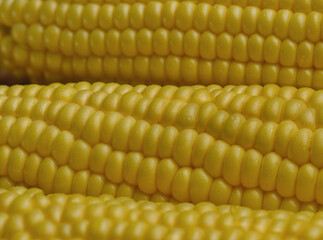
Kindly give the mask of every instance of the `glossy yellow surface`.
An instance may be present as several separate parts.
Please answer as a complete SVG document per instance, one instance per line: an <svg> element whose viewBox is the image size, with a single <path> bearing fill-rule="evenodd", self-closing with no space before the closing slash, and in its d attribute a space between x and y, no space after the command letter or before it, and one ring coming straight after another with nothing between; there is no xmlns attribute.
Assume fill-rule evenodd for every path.
<svg viewBox="0 0 323 240"><path fill-rule="evenodd" d="M113 0L0 0L0 83L3 70L9 76L49 85L0 86L0 239L46 239L185 240L233 240L322 239L323 181L323 91L323 66L322 23L323 5L320 0L224 0L181 1Z"/></svg>

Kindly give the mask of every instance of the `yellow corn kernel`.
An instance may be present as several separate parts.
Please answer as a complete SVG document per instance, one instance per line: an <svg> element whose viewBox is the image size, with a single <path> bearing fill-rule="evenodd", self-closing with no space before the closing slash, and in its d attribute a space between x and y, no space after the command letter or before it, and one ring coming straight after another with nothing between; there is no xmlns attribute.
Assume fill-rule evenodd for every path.
<svg viewBox="0 0 323 240"><path fill-rule="evenodd" d="M212 179L203 169L199 168L192 170L190 189L190 198L193 203L197 203L207 201L209 197L210 188L212 183ZM200 187L203 186L203 188Z"/></svg>
<svg viewBox="0 0 323 240"><path fill-rule="evenodd" d="M75 193L86 194L87 187L88 185L88 181L90 176L90 172L88 171L80 171L76 173L75 173L72 184L72 187L71 192Z"/></svg>
<svg viewBox="0 0 323 240"><path fill-rule="evenodd" d="M233 146L227 150L229 151L227 152L223 161L223 167L222 169L223 173L223 177L227 182L233 186L237 186L240 185L240 181L241 177L240 175L241 171L242 160L244 156L245 152L244 151L241 147L235 146Z"/></svg>
<svg viewBox="0 0 323 240"><path fill-rule="evenodd" d="M152 194L157 190L156 181L155 182L158 162L156 158L147 158L142 161L142 162L138 170L138 185L139 189L148 194Z"/></svg>
<svg viewBox="0 0 323 240"><path fill-rule="evenodd" d="M48 193L52 192L54 178L56 174L57 168L57 167L53 159L49 158L45 158L40 164L39 166L38 175L38 184L40 188L44 190L44 192Z"/></svg>
<svg viewBox="0 0 323 240"><path fill-rule="evenodd" d="M176 200L183 202L191 201L190 200L189 192L191 173L192 173L192 169L188 167L178 169L175 175L173 180L172 187L171 192L172 190L172 194Z"/></svg>
<svg viewBox="0 0 323 240"><path fill-rule="evenodd" d="M299 177L298 172L299 170L296 164L293 163L288 160L283 160L280 165L277 177L277 189L278 193L282 195L284 197L290 197L294 195L295 193L295 180Z"/></svg>
<svg viewBox="0 0 323 240"><path fill-rule="evenodd" d="M171 192L171 188L173 179L178 169L178 166L170 159L162 159L158 164L156 176L157 183L157 188L162 192L166 194L170 194Z"/></svg>
<svg viewBox="0 0 323 240"><path fill-rule="evenodd" d="M22 181L23 171L25 164L25 160L26 162L27 155L25 151L19 148L17 148L12 151L8 160L8 175L12 180L16 182L20 182Z"/></svg>
<svg viewBox="0 0 323 240"><path fill-rule="evenodd" d="M139 153L130 153L128 154L127 154L124 160L124 163L123 174L125 177L125 181L126 181L130 184L138 184L137 179L139 168L143 160L143 155Z"/></svg>
<svg viewBox="0 0 323 240"><path fill-rule="evenodd" d="M74 172L68 166L64 166L59 168L58 167L54 180L53 190L54 192L63 193L67 193L71 192L71 188L72 182L74 176Z"/></svg>
<svg viewBox="0 0 323 240"><path fill-rule="evenodd" d="M26 184L30 186L34 186L34 187L38 185L38 181L37 174L39 170L40 163L42 162L42 158L36 154L31 154L26 160L23 174L25 179Z"/></svg>
<svg viewBox="0 0 323 240"><path fill-rule="evenodd" d="M123 169L125 154L122 152L114 151L116 152L111 153L109 156L105 165L105 174L108 179L115 183L121 183L123 179Z"/></svg>
<svg viewBox="0 0 323 240"><path fill-rule="evenodd" d="M314 189L314 185L309 182L317 182L318 170L316 167L309 163L310 164L304 164L299 170L299 174L297 178L296 187L296 194L297 198L298 198L305 202L310 202L314 200L315 188Z"/></svg>
<svg viewBox="0 0 323 240"><path fill-rule="evenodd" d="M105 180L103 176L102 175L94 174L93 174L89 177L88 182L87 190L86 194L92 196L99 196L102 192L104 184L104 180Z"/></svg>
<svg viewBox="0 0 323 240"><path fill-rule="evenodd" d="M241 183L244 187L253 188L258 187L259 182L260 168L261 170L262 155L256 151L252 150L248 150L245 154L242 164L241 169L242 174L241 175Z"/></svg>

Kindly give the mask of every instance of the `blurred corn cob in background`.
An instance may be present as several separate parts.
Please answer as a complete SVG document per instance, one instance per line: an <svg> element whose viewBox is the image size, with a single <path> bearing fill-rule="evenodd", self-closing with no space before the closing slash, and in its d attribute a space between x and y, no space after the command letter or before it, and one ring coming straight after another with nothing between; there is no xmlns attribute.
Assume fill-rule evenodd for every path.
<svg viewBox="0 0 323 240"><path fill-rule="evenodd" d="M265 239L269 240L280 239L322 239L322 213L316 213L306 212L294 213L286 211L276 211L252 210L247 208L234 206L215 206L209 203L202 203L194 205L190 203L184 203L176 205L169 203L155 203L144 201L136 202L128 198L113 199L111 195L103 195L96 198L83 196L79 194L70 195L56 194L44 196L40 189L25 189L21 187L16 187L9 190L0 190L0 199L6 203L0 206L6 213L0 213L0 236L13 239L46 239L50 238L59 239L115 239L148 240L160 239L193 240L203 239L208 240L228 240L233 239L250 240Z"/></svg>

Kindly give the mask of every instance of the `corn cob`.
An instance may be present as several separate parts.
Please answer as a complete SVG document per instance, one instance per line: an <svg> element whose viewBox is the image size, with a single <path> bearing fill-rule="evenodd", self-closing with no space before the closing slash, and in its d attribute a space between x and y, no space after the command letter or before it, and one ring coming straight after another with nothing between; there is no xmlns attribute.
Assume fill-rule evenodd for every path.
<svg viewBox="0 0 323 240"><path fill-rule="evenodd" d="M299 9L320 9L318 1L296 1L291 5L281 3L283 7L268 9L267 4L261 4L265 9L259 8L260 1L253 1L255 6L246 6L246 1L241 1L242 6L231 5L230 1L221 1L217 4L169 1L165 3L158 2L138 3L118 3L114 4L97 1L93 3L84 2L75 4L51 0L45 1L10 0L0 2L0 23L11 31L1 39L1 54L5 67L13 69L26 69L26 74L36 82L66 81L78 81L82 79L93 81L119 81L123 83L150 83L183 85L202 84L206 85L214 83L223 86L227 84L263 84L273 83L283 86L311 87L315 89L323 89L323 67L321 59L323 48L321 41L322 32L321 27L322 13L308 10L300 14ZM276 1L267 1L274 6ZM296 12L286 9L277 10L281 8L290 8Z"/></svg>
<svg viewBox="0 0 323 240"><path fill-rule="evenodd" d="M281 210L277 211L252 210L243 207L229 206L215 206L210 203L202 203L195 205L188 203L177 204L165 203L153 203L145 201L136 202L128 198L114 198L110 195L102 195L96 198L83 196L78 194L71 195L53 194L45 196L40 189L26 189L22 187L15 187L8 190L2 189L0 195L0 237L15 239L140 239L177 239L190 239L194 240L205 239L219 239L223 240L236 239L247 240L254 239L321 239L323 235L322 222L322 213L313 213L307 212L293 213Z"/></svg>
<svg viewBox="0 0 323 240"><path fill-rule="evenodd" d="M308 13L312 11L323 12L323 6L320 0L273 0L269 1L263 0L187 0L196 4L201 3L207 3L212 5L217 4L228 6L235 5L243 7L253 6L258 7L262 9L271 9L275 10L288 9L295 12L299 12ZM70 3L85 4L89 3L102 4L113 4L126 3L133 4L138 2L141 3L146 3L150 1L146 0L55 0L59 3ZM161 2L165 2L165 0L157 0ZM177 2L182 2L181 0Z"/></svg>
<svg viewBox="0 0 323 240"><path fill-rule="evenodd" d="M305 210L316 211L322 209L323 201L322 154L321 105L322 93L308 88L280 87L275 85L259 86L227 86L223 88L217 85L184 87L139 85L135 87L127 85L81 82L67 85L55 84L47 86L32 85L26 86L0 87L0 128L2 132L0 139L0 185L4 188L16 185L41 188L45 193L78 193L95 196L105 193L118 197L123 196L154 201L189 202L197 203L207 201L217 204L229 204L247 206L254 209L285 209L293 211Z"/></svg>

